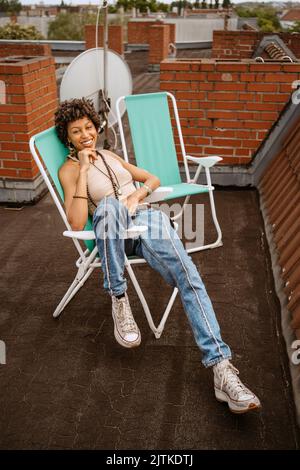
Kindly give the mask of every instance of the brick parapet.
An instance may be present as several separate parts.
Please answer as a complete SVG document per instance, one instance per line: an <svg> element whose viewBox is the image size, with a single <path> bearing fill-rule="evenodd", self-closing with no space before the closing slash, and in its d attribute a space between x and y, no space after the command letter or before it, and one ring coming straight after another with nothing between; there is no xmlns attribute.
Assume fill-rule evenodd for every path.
<svg viewBox="0 0 300 470"><path fill-rule="evenodd" d="M52 56L51 46L48 44L23 44L7 43L1 42L0 49L0 58L11 56L20 55L28 57L29 56Z"/></svg>
<svg viewBox="0 0 300 470"><path fill-rule="evenodd" d="M29 148L29 140L32 135L53 126L54 120L54 112L57 107L57 93L54 58L50 57L32 57L28 58L15 56L0 60L0 80L5 88L5 95L2 95L2 102L0 106L0 179L11 179L16 181L25 180L32 181L38 176L38 169L31 155Z"/></svg>
<svg viewBox="0 0 300 470"><path fill-rule="evenodd" d="M292 93L292 81L300 79L300 64L286 63L263 64L248 60L233 62L227 61L207 60L166 60L161 63L160 88L174 94L177 100L181 122L187 153L195 156L218 155L223 157L223 164L247 164L251 162L252 156L278 117L281 111ZM179 151L179 142L176 136L176 144Z"/></svg>
<svg viewBox="0 0 300 470"><path fill-rule="evenodd" d="M300 34L294 34L285 32L275 33L267 33L256 31L216 31L213 32L213 38L212 57L218 59L239 59L252 58L254 52L263 37L278 35L282 40L290 49L296 57L300 59Z"/></svg>

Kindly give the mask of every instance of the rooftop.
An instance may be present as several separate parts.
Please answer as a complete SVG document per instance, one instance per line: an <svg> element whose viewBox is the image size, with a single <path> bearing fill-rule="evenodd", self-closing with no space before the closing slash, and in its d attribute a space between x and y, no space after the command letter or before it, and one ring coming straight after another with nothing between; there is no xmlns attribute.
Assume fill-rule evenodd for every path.
<svg viewBox="0 0 300 470"><path fill-rule="evenodd" d="M1 295L5 302L0 312L1 336L7 347L7 364L0 368L3 393L0 399L0 449L285 449L298 449L300 441L295 415L288 361L280 325L280 305L275 292L270 256L256 189L237 189L230 187L225 190L218 187L215 193L217 211L223 234L224 247L192 255L214 305L224 338L233 349L235 365L240 369L242 379L260 396L263 407L261 411L242 416L231 415L226 406L215 401L212 385L211 371L201 366L200 357L180 301L176 301L161 338L157 341L150 331L134 290L129 285L129 294L134 314L142 333L142 345L133 351L121 348L114 340L110 300L101 288L102 278L96 271L67 307L59 320L52 319L52 313L74 277L75 251L71 242L61 237L64 227L49 194L33 206L26 206L21 210L10 210L1 206L1 257L5 274ZM148 266L136 267L142 279L142 286L155 318L159 319L170 293L169 289ZM143 52L128 55L130 66L134 74L134 92L158 91L160 74L147 72L143 65ZM206 240L214 238L214 233L209 214L205 212ZM205 196L193 198L194 203L205 203Z"/></svg>
<svg viewBox="0 0 300 470"><path fill-rule="evenodd" d="M114 339L110 300L100 286L102 279L96 272L66 308L59 320L52 319L53 311L75 275L75 251L72 244L61 236L64 227L49 194L36 205L24 207L20 212L1 208L1 257L5 274L1 296L5 301L0 313L1 335L7 346L7 365L1 367L0 372L3 393L0 398L1 430L1 449L95 449L299 449L299 434L296 423L288 366L280 329L280 306L275 294L270 260L256 190L216 190L216 205L224 237L224 247L193 255L213 302L225 339L234 350L234 363L240 369L243 380L252 387L262 400L263 409L243 416L232 415L225 406L216 401L213 393L211 371L201 367L200 357L180 301L176 301L161 338L157 341L150 331L132 285L128 289L133 311L142 333L142 345L134 350L126 350L118 345ZM148 266L138 267L143 289L157 320L170 294L169 289ZM212 227L208 224L207 237L214 238ZM193 202L202 203L203 199L196 197Z"/></svg>
<svg viewBox="0 0 300 470"><path fill-rule="evenodd" d="M293 8L289 10L280 18L281 20L282 21L300 21L300 8Z"/></svg>

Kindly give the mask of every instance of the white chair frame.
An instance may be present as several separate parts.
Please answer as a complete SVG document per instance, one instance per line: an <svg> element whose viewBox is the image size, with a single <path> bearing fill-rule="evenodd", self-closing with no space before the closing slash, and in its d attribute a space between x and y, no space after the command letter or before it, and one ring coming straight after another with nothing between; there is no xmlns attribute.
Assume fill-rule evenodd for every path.
<svg viewBox="0 0 300 470"><path fill-rule="evenodd" d="M75 295L88 279L95 268L101 268L101 263L98 256L97 245L91 252L87 249L83 250L79 240L95 240L95 235L93 231L73 231L68 221L64 210L62 204L55 191L35 147L35 136L32 136L29 144L31 152L57 208L67 229L63 232L63 236L71 238L78 252L79 256L75 263L77 270L76 276L70 286L53 313L53 317L57 318ZM146 264L145 260L141 258L128 259L125 255L125 267L128 273L144 310L149 326L157 339L161 336L166 322L178 292L178 288L174 288L169 300L166 308L157 327L155 325L148 305L135 274L132 265L137 264ZM159 188L155 191L147 199L148 202L156 202L162 200L166 194L170 192L169 188L163 189ZM131 238L146 230L146 227L140 226L127 229L127 237Z"/></svg>

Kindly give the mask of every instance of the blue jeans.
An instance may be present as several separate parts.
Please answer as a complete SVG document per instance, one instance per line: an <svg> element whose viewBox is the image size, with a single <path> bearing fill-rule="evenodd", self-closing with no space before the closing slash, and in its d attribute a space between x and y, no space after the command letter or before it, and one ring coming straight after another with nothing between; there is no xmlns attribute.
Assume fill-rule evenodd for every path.
<svg viewBox="0 0 300 470"><path fill-rule="evenodd" d="M187 253L180 239L170 223L169 219L163 212L151 209L145 210L138 210L134 217L130 216L126 207L115 198L107 197L100 202L93 216L93 226L96 236L96 241L104 275L104 288L112 295L117 296L125 292L127 288L127 283L124 276L125 250L127 255L134 255L144 258L153 269L160 273L168 284L178 288L182 303L193 331L196 342L202 353L202 361L205 367L211 366L223 360L231 358L231 351L227 344L222 340L218 323L209 297L198 271L191 258ZM132 224L148 226L148 230L132 240L124 240L123 234Z"/></svg>

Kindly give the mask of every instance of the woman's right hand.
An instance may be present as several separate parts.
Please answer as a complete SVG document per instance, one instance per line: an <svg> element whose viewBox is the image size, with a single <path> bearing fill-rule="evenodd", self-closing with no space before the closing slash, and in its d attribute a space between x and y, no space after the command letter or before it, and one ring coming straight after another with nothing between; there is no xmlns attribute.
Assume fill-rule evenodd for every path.
<svg viewBox="0 0 300 470"><path fill-rule="evenodd" d="M97 158L96 150L94 149L84 149L78 152L78 157L80 164L80 170L83 171L88 171L91 162L92 164Z"/></svg>

